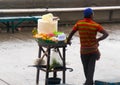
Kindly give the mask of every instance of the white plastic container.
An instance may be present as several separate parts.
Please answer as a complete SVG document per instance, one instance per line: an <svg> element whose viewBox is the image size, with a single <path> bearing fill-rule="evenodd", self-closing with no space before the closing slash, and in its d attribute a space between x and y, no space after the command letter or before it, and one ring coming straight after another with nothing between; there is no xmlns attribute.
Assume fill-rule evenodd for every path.
<svg viewBox="0 0 120 85"><path fill-rule="evenodd" d="M38 22L38 28L37 26L38 30L38 33L44 33L48 34L51 33L59 31L58 30L58 20L55 20L51 22L44 21L46 20L39 19Z"/></svg>
<svg viewBox="0 0 120 85"><path fill-rule="evenodd" d="M58 30L58 18L54 19L56 18L52 15L54 14L49 13L44 15L43 14L42 19L39 19L38 22L38 28L37 26L38 30L38 33L45 33L49 34L50 33L57 32Z"/></svg>

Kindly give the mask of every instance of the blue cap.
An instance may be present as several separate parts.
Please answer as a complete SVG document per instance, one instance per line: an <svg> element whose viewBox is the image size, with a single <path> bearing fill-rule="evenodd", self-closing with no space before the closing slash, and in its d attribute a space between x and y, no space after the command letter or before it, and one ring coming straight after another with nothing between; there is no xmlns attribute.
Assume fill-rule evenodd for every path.
<svg viewBox="0 0 120 85"><path fill-rule="evenodd" d="M84 17L91 17L89 16L93 14L93 10L90 8L86 8L84 11Z"/></svg>

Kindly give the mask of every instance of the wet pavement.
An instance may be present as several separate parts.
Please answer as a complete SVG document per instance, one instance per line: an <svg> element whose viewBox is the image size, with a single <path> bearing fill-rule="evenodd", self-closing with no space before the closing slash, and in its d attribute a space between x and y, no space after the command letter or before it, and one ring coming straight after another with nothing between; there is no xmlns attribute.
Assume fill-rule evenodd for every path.
<svg viewBox="0 0 120 85"><path fill-rule="evenodd" d="M33 29L24 29L20 32L17 32L13 34L11 33L1 32L0 35L0 66L0 85L37 85L35 84L36 76L36 68L30 67L27 66L32 65L34 64L34 60L37 58L38 54L38 47L37 43L32 37L31 30ZM120 25L119 23L117 24L104 24L103 26L109 33L109 37L105 40L100 42L100 44L99 48L101 52L102 55L99 61L97 61L95 74L94 79L96 80L100 80L114 82L120 82L120 52L119 54L120 48ZM80 58L79 49L80 46L79 41L78 34L76 33L77 34L73 37L72 44L70 47L68 44L66 52L66 59L67 67L69 67L73 68L74 71L72 72L66 71L66 83L73 85L81 85L84 83L85 79L83 74L83 70ZM71 29L71 26L62 26L64 27L60 27L59 31L62 31L66 33L67 35L70 31ZM39 85L44 85L45 72L42 72L41 70L40 83ZM60 74L59 72L58 77L61 77L61 73Z"/></svg>

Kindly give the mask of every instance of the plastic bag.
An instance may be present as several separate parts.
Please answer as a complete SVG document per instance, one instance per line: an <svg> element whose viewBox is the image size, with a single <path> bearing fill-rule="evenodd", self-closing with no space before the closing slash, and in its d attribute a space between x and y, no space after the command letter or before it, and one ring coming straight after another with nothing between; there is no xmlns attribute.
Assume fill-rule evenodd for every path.
<svg viewBox="0 0 120 85"><path fill-rule="evenodd" d="M55 67L59 67L63 66L63 64L62 60L59 55L59 53L57 49L54 49L52 52L50 60L50 69L54 69Z"/></svg>

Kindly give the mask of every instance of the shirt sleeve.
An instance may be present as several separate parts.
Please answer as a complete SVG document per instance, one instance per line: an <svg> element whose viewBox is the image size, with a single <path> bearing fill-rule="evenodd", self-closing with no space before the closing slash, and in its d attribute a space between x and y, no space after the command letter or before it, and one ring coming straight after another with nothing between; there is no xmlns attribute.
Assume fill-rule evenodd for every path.
<svg viewBox="0 0 120 85"><path fill-rule="evenodd" d="M102 31L103 29L103 28L99 23L98 27L98 31Z"/></svg>
<svg viewBox="0 0 120 85"><path fill-rule="evenodd" d="M75 31L78 30L78 24L76 23L73 27L74 32Z"/></svg>

